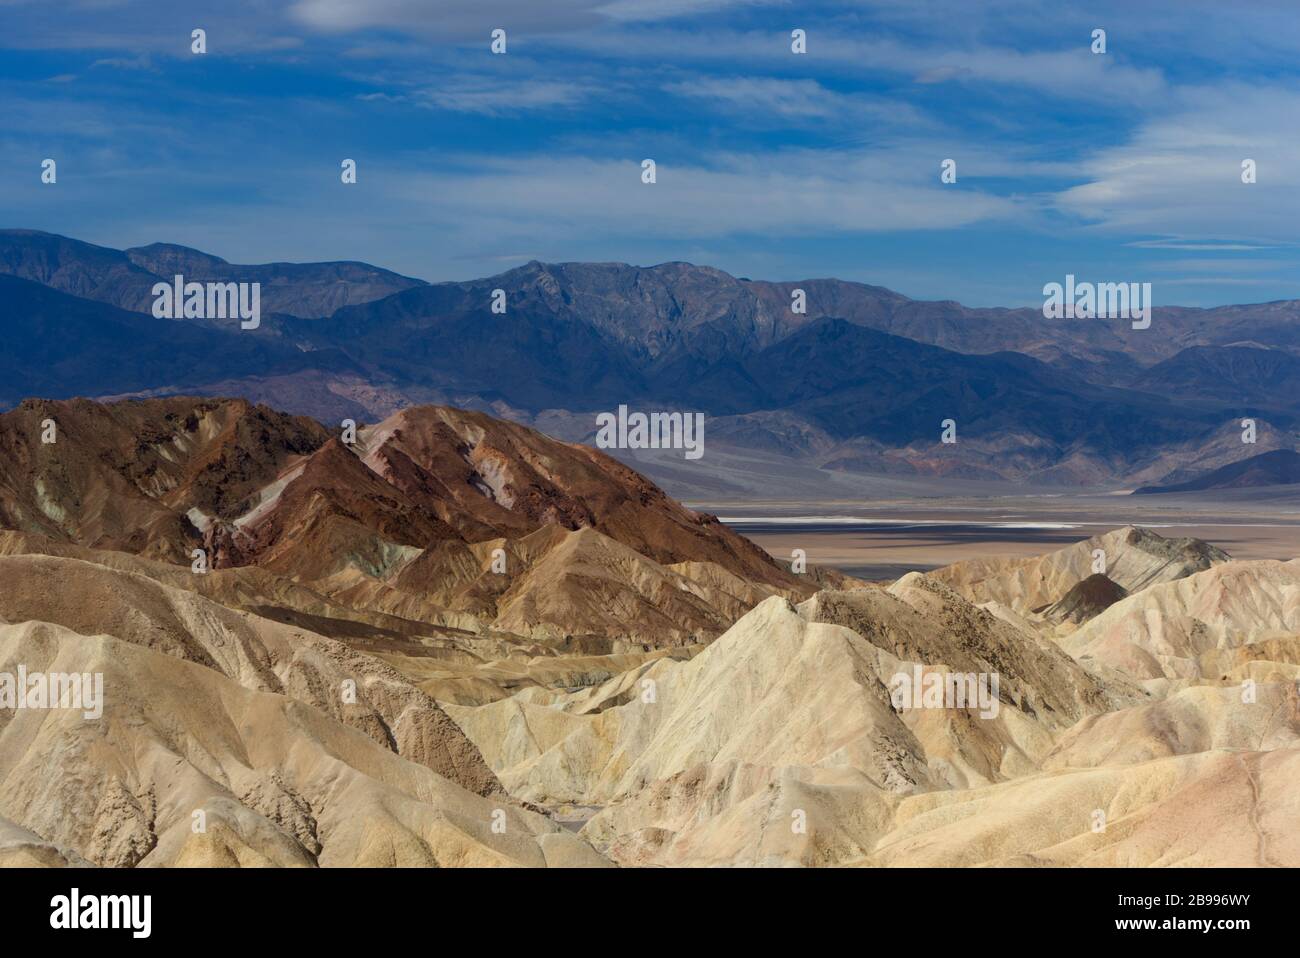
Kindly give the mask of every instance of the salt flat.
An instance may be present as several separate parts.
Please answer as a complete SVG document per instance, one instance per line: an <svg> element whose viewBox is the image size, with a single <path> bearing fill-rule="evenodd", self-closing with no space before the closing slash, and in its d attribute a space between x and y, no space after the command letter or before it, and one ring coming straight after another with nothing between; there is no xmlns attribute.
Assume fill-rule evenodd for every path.
<svg viewBox="0 0 1300 958"><path fill-rule="evenodd" d="M1137 524L1171 538L1190 537L1211 541L1238 559L1288 559L1300 556L1300 509L1288 491L1242 490L1236 495L1217 493L1213 502L1206 498L1055 493L942 500L929 499L847 500L692 501L691 507L718 515L731 527L786 562L794 549L804 549L808 562L832 566L850 574L874 580L892 579L914 570L921 571L976 557L1024 557L1063 546L1112 528Z"/></svg>

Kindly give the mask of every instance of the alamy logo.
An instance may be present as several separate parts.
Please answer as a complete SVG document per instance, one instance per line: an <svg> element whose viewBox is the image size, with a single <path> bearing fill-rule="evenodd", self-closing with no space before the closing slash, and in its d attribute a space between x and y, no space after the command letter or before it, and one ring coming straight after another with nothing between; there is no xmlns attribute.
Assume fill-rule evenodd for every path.
<svg viewBox="0 0 1300 958"><path fill-rule="evenodd" d="M1074 274L1067 274L1065 284L1052 282L1045 285L1042 291L1045 298L1043 314L1046 319L1077 318L1132 319L1132 329L1148 329L1151 323L1152 287L1151 282L1137 283L1076 283Z"/></svg>
<svg viewBox="0 0 1300 958"><path fill-rule="evenodd" d="M160 282L152 287L153 302L152 314L155 318L176 319L184 318L215 319L240 318L240 329L251 330L260 327L260 283L232 282L185 282L184 277L178 273L171 284Z"/></svg>
<svg viewBox="0 0 1300 958"><path fill-rule="evenodd" d="M999 708L999 673L925 672L918 663L910 673L900 672L892 676L889 687L891 702L896 710L919 709L945 709L978 708L980 717L985 719L996 718Z"/></svg>
<svg viewBox="0 0 1300 958"><path fill-rule="evenodd" d="M73 887L69 895L57 895L50 900L51 909L50 928L61 930L90 929L130 929L136 939L149 938L151 933L151 895L81 895L78 888Z"/></svg>
<svg viewBox="0 0 1300 958"><path fill-rule="evenodd" d="M28 672L25 666L19 665L16 673L0 672L0 710L59 709L81 710L86 720L98 720L103 714L103 673Z"/></svg>
<svg viewBox="0 0 1300 958"><path fill-rule="evenodd" d="M704 414L675 412L629 413L627 405L619 405L617 414L608 412L598 414L596 420L598 428L596 444L600 449L684 449L686 460L699 459L703 454Z"/></svg>

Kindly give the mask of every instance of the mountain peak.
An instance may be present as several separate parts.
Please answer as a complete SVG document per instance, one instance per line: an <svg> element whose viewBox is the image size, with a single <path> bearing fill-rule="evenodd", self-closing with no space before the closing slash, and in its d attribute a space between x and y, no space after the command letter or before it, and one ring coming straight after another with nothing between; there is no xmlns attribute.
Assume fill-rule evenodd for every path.
<svg viewBox="0 0 1300 958"><path fill-rule="evenodd" d="M199 269L207 269L229 265L226 260L196 249L176 244L157 242L145 246L130 248L124 251L128 259L137 265L165 277L169 272L182 274Z"/></svg>

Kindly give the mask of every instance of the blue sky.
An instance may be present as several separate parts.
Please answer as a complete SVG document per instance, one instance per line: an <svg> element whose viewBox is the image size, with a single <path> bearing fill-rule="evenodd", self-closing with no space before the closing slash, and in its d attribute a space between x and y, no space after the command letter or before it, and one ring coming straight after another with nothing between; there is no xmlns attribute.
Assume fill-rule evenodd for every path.
<svg viewBox="0 0 1300 958"><path fill-rule="evenodd" d="M1073 273L1081 280L1153 282L1155 304L1209 305L1300 298L1296 223L1300 221L1300 9L1294 1L1090 3L917 0L824 4L706 0L321 0L190 3L120 0L0 0L0 207L4 226L44 229L119 248L162 240L194 246L235 261L360 259L433 281L490 275L532 259L703 263L757 279L834 276L883 285L920 299L955 299L970 305L1039 305L1042 285ZM58 160L58 184L40 184L40 160ZM208 54L190 54L190 31L207 30ZM338 164L355 158L359 183L343 186ZM509 52L493 56L488 35L505 28ZM1241 184L1242 159L1257 160L1258 183ZM790 52L792 29L807 31L807 55ZM657 161L658 183L641 184L642 159ZM958 183L940 183L940 163L956 159ZM1092 29L1107 30L1107 53L1090 52Z"/></svg>

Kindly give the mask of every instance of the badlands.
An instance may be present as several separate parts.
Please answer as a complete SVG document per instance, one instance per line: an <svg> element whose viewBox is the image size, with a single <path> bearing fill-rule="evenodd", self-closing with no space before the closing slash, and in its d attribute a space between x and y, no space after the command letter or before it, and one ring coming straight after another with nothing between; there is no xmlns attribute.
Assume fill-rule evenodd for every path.
<svg viewBox="0 0 1300 958"><path fill-rule="evenodd" d="M711 516L690 511L614 458L474 411L414 406L350 434L243 401L176 397L109 403L29 400L0 418L0 674L103 674L102 716L67 708L0 708L0 864L30 866L1269 866L1300 865L1300 561L1238 561L1209 543L1123 527L1035 558L983 558L875 584L815 566L797 575ZM897 675L995 677L996 705L899 700Z"/></svg>

